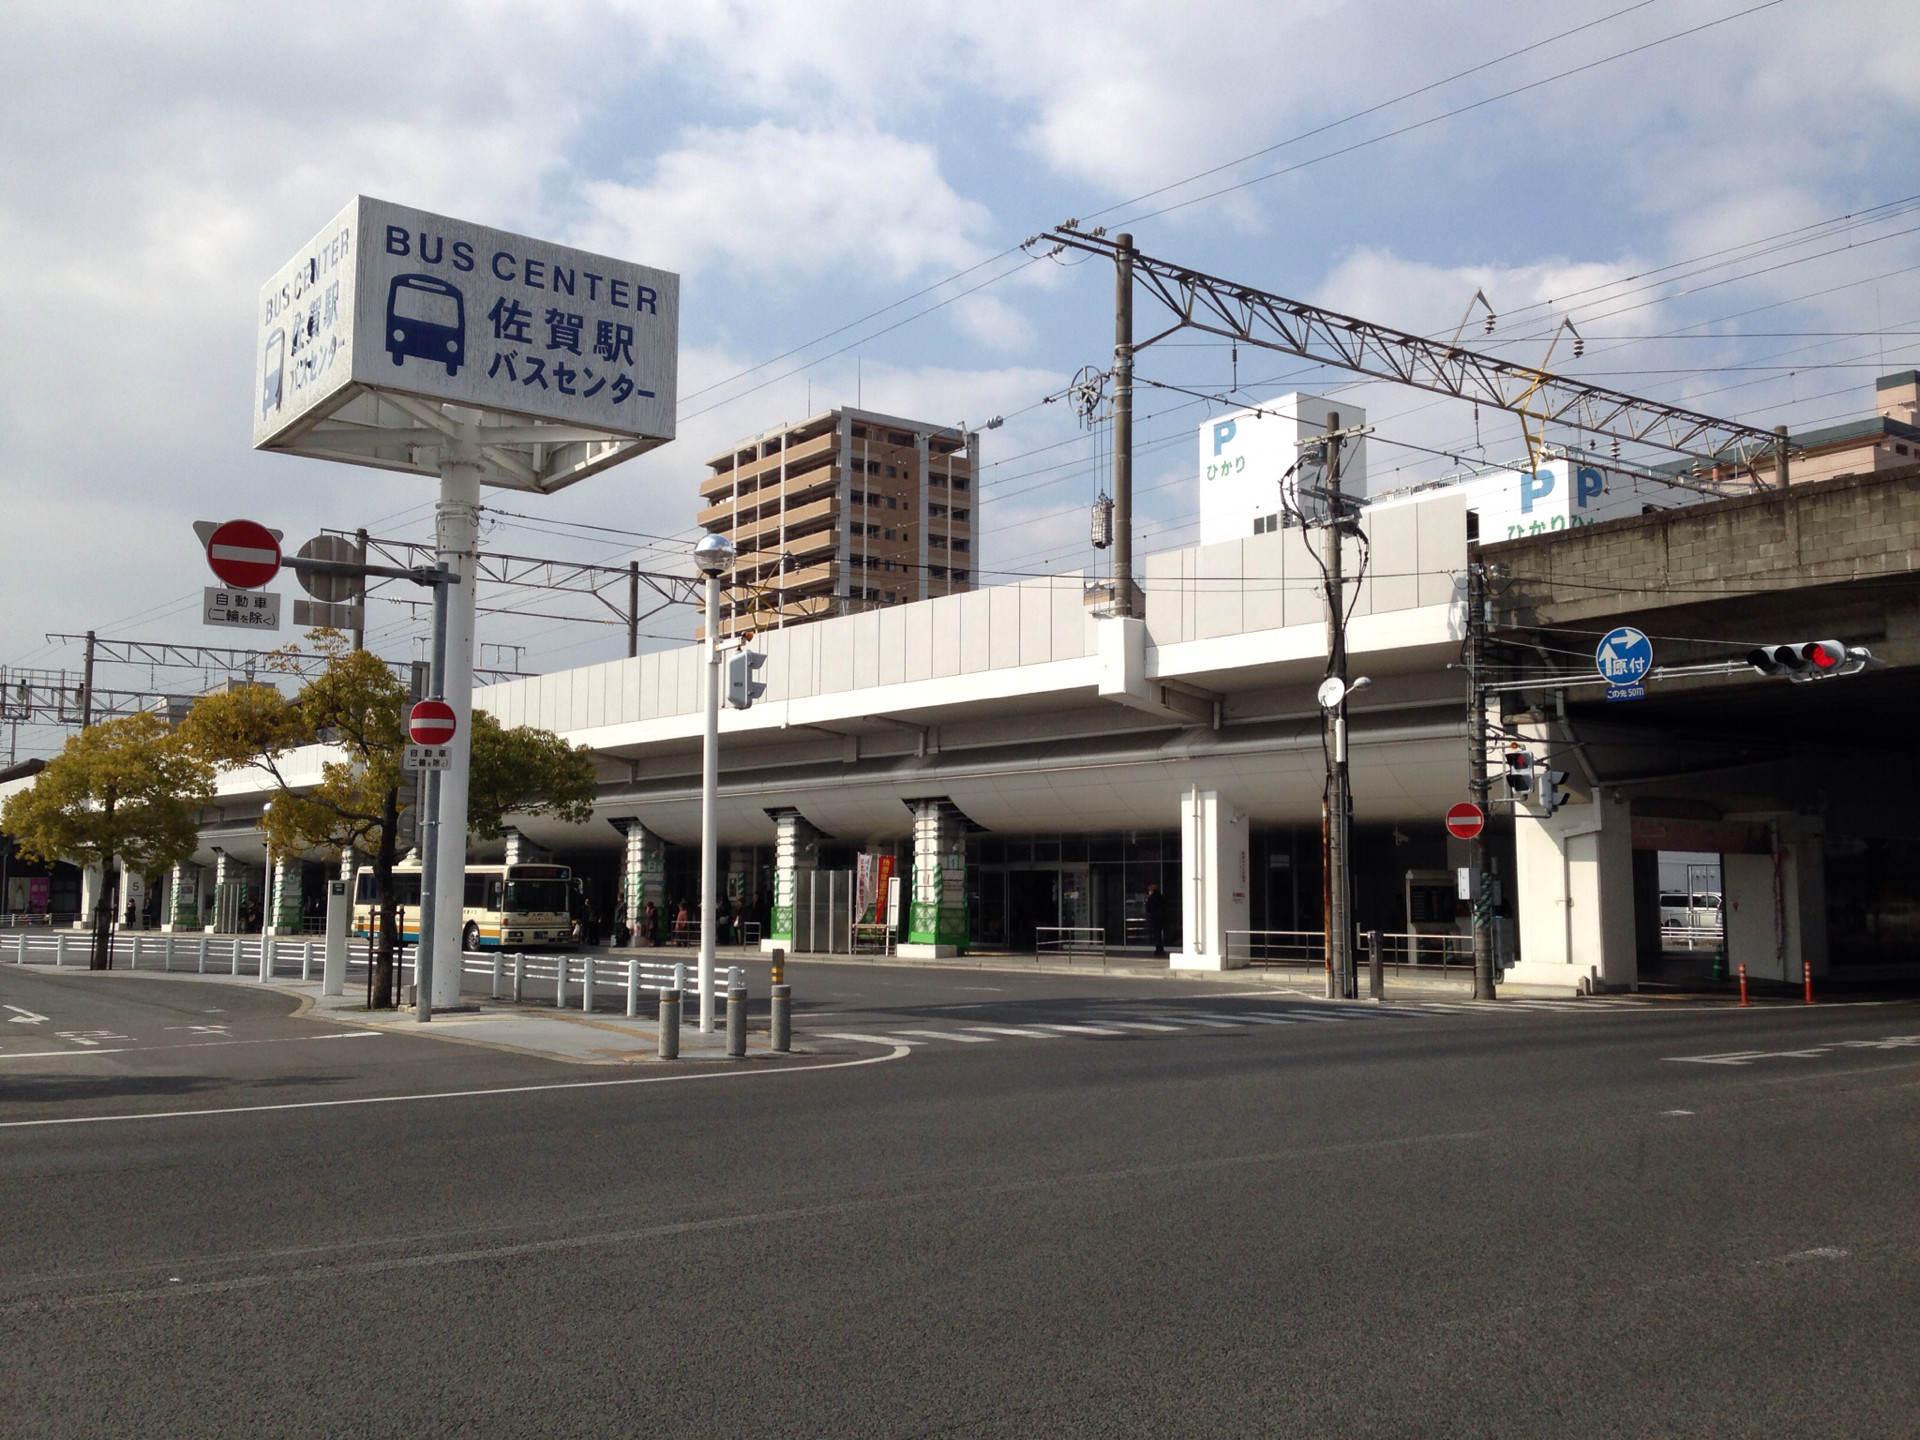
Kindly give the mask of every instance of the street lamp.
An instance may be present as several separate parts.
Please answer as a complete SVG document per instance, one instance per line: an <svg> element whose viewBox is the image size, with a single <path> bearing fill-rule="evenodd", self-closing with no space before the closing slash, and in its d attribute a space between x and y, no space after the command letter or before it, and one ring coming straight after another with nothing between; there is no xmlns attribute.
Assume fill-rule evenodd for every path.
<svg viewBox="0 0 1920 1440"><path fill-rule="evenodd" d="M718 731L719 671L717 638L721 576L733 567L737 549L725 535L708 533L695 547L694 562L705 577L705 678L703 694L704 735L701 803L702 889L700 905L700 946L698 966L700 997L699 1030L710 1034L714 1027L713 981L716 931Z"/></svg>

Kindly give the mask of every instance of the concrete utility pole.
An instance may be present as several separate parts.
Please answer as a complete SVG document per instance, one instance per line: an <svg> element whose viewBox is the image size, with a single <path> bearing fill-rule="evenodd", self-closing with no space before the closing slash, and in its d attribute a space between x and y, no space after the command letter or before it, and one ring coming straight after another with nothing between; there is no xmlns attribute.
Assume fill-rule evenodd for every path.
<svg viewBox="0 0 1920 1440"><path fill-rule="evenodd" d="M1469 793L1482 812L1482 826L1471 842L1469 878L1473 933L1474 999L1495 999L1492 923L1492 884L1489 841L1490 787L1487 771L1488 732L1484 645L1491 617L1485 565L1473 558L1468 567L1467 628L1467 665L1469 689Z"/></svg>
<svg viewBox="0 0 1920 1440"><path fill-rule="evenodd" d="M1116 292L1113 418L1113 613L1122 616L1134 615L1132 494L1133 300L1133 240L1129 233L1115 235Z"/></svg>
<svg viewBox="0 0 1920 1440"><path fill-rule="evenodd" d="M640 581L638 561L628 563L627 636L628 658L637 657L639 614L638 610Z"/></svg>
<svg viewBox="0 0 1920 1440"><path fill-rule="evenodd" d="M85 635L85 645L82 688L82 730L90 728L93 722L94 677L96 642L96 633L90 629Z"/></svg>
<svg viewBox="0 0 1920 1440"><path fill-rule="evenodd" d="M1325 502L1328 508L1324 532L1328 636L1327 676L1338 685L1330 688L1334 702L1323 707L1327 761L1326 803L1323 809L1323 864L1327 883L1326 934L1328 998L1356 998L1353 943L1350 831L1351 805L1347 748L1347 663L1343 560L1344 503L1340 488L1340 455L1342 440L1338 412L1328 412L1325 445Z"/></svg>
<svg viewBox="0 0 1920 1440"><path fill-rule="evenodd" d="M441 488L436 517L436 548L440 568L458 573L458 582L446 588L441 697L458 717L447 768L438 778L435 814L438 821L438 886L434 899L434 953L431 958L433 1009L449 1009L460 1004L461 960L470 778L473 661L476 607L479 498L483 465L477 434L477 417L453 412L448 418L457 418L455 433L445 438L441 452Z"/></svg>
<svg viewBox="0 0 1920 1440"><path fill-rule="evenodd" d="M351 630L351 643L353 651L359 651L365 649L365 595L363 586L358 614L358 621ZM365 528L358 528L355 533L355 543L354 560L357 565L364 566L367 560L368 532Z"/></svg>

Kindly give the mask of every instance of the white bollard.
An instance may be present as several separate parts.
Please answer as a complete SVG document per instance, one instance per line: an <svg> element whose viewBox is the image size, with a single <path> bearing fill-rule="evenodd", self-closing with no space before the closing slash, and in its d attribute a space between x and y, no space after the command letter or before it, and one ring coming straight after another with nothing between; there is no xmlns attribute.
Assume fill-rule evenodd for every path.
<svg viewBox="0 0 1920 1440"><path fill-rule="evenodd" d="M231 964L231 973L235 978L240 974L242 955L242 942L236 938L232 943Z"/></svg>
<svg viewBox="0 0 1920 1440"><path fill-rule="evenodd" d="M264 983L270 979L272 971L275 942L272 937L262 937L260 959L258 974L258 980Z"/></svg>
<svg viewBox="0 0 1920 1440"><path fill-rule="evenodd" d="M27 935L23 932L17 937L16 946L16 964L23 967L26 963L27 941Z"/></svg>
<svg viewBox="0 0 1920 1440"><path fill-rule="evenodd" d="M170 973L172 968L175 950L175 937L169 933L163 943L163 970Z"/></svg>
<svg viewBox="0 0 1920 1440"><path fill-rule="evenodd" d="M302 981L310 981L313 956L313 943L309 941L303 941L301 972Z"/></svg>
<svg viewBox="0 0 1920 1440"><path fill-rule="evenodd" d="M207 970L207 966L209 950L209 942L204 936L199 939L197 958L197 973L204 975Z"/></svg>
<svg viewBox="0 0 1920 1440"><path fill-rule="evenodd" d="M626 1013L629 1018L636 1017L639 1012L638 1008L640 985L640 965L638 959L630 959L628 963Z"/></svg>
<svg viewBox="0 0 1920 1440"><path fill-rule="evenodd" d="M66 963L67 947L67 935L63 932L56 937L56 967L64 967Z"/></svg>
<svg viewBox="0 0 1920 1440"><path fill-rule="evenodd" d="M570 965L568 957L560 954L556 959L556 985L555 1008L565 1008L566 990Z"/></svg>
<svg viewBox="0 0 1920 1440"><path fill-rule="evenodd" d="M685 963L676 963L673 972L673 989L682 996L683 1000L687 993L686 985L687 979Z"/></svg>
<svg viewBox="0 0 1920 1440"><path fill-rule="evenodd" d="M583 957L581 1009L585 1013L591 1013L594 1005L595 958L590 954Z"/></svg>
<svg viewBox="0 0 1920 1440"><path fill-rule="evenodd" d="M524 952L515 952L513 966L512 997L515 1004L521 1003L524 998L524 984L525 956Z"/></svg>
<svg viewBox="0 0 1920 1440"><path fill-rule="evenodd" d="M132 937L132 945L129 969L137 970L142 951L142 936L137 934Z"/></svg>
<svg viewBox="0 0 1920 1440"><path fill-rule="evenodd" d="M496 949L493 955L490 986L490 998L498 1000L503 977L504 954L502 950Z"/></svg>

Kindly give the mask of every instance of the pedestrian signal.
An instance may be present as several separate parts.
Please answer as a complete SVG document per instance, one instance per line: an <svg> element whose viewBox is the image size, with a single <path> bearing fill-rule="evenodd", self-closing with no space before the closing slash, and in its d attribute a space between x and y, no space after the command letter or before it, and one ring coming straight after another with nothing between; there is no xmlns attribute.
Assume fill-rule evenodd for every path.
<svg viewBox="0 0 1920 1440"><path fill-rule="evenodd" d="M745 710L766 691L766 682L756 678L756 673L766 662L766 654L743 649L729 656L727 662L727 702L733 708Z"/></svg>

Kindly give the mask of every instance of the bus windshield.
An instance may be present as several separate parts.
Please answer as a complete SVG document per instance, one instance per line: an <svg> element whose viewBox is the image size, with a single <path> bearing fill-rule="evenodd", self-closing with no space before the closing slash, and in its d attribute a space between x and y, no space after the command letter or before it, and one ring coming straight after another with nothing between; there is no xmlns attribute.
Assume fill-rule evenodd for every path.
<svg viewBox="0 0 1920 1440"><path fill-rule="evenodd" d="M451 295L408 286L401 286L394 292L392 309L398 317L456 329L461 322L457 303Z"/></svg>
<svg viewBox="0 0 1920 1440"><path fill-rule="evenodd" d="M565 914L568 910L568 886L566 881L555 879L511 879L506 882L502 910L507 913L546 913Z"/></svg>

